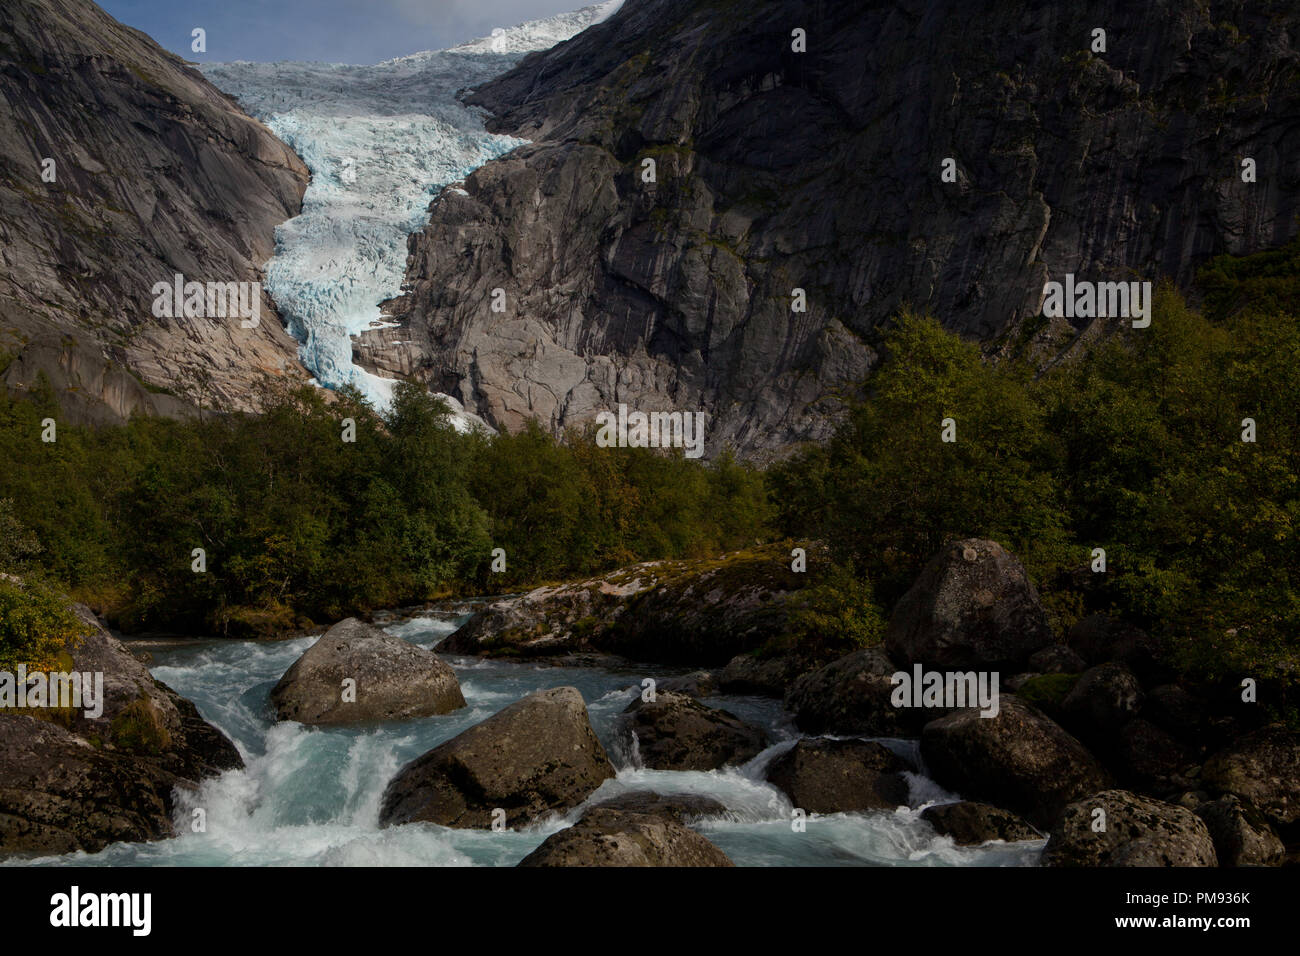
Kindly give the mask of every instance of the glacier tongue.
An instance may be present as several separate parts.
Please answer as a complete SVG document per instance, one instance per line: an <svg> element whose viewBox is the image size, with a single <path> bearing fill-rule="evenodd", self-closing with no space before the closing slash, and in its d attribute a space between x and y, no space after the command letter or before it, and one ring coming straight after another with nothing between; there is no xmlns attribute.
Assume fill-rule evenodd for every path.
<svg viewBox="0 0 1300 956"><path fill-rule="evenodd" d="M511 68L528 51L546 49L614 13L623 0L611 0L567 14L526 23L447 50L415 54L369 66L297 62L208 64L200 67L209 80L296 150L313 173L300 215L278 227L275 254L266 266L266 285L299 342L302 360L320 384L334 389L352 383L377 407L387 407L395 380L374 375L353 364L351 335L381 324L380 302L400 294L405 273L407 236L425 225L429 203L441 188L461 180L479 166L524 142L485 131L480 113L455 99L457 90L483 82ZM474 416L457 415L462 428Z"/></svg>

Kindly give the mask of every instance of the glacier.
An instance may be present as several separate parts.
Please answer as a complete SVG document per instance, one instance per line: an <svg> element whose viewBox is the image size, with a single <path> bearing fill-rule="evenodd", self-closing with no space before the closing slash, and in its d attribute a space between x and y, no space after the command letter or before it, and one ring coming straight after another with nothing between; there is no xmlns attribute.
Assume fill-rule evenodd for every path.
<svg viewBox="0 0 1300 956"><path fill-rule="evenodd" d="M376 408L387 408L397 380L371 374L352 362L352 335L384 324L379 304L401 293L407 258L407 237L426 225L429 204L441 189L456 185L477 167L523 144L523 140L487 132L481 111L458 102L456 92L504 73L530 51L547 49L613 14L624 0L608 0L576 11L507 28L445 50L418 53L370 65L299 62L256 63L244 61L200 65L205 76L296 151L312 172L300 215L277 227L275 253L266 266L265 285L300 345L300 357L319 385L333 389L353 384ZM450 396L442 396L452 407L459 428L481 423Z"/></svg>

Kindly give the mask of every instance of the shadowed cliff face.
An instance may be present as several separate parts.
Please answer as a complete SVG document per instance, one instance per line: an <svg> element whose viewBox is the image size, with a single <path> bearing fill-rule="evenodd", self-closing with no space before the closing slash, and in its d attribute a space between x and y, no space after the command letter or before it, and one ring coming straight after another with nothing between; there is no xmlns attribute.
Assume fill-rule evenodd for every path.
<svg viewBox="0 0 1300 956"><path fill-rule="evenodd" d="M387 306L399 326L362 335L356 349L362 365L425 379L494 423L512 428L533 416L555 427L580 423L620 401L644 410L703 408L710 413L709 454L730 442L755 458L828 433L844 396L873 366L873 328L904 304L931 311L956 330L988 342L1033 333L1039 354L1052 355L1074 336L1068 321L1039 319L1044 282L1073 271L1082 280L1188 280L1202 260L1221 252L1245 253L1281 244L1296 234L1300 192L1300 9L1290 2L1008 3L628 0L620 13L480 88L468 98L495 114L490 127L535 141L480 170L433 202L431 221L409 244L408 293ZM1256 159L1257 183L1241 182L1242 157ZM1106 30L1106 53L1089 52L1096 26ZM806 290L807 312L791 311L794 288ZM791 51L796 27L807 32L807 53ZM956 160L956 182L940 181L946 157ZM643 160L655 159L657 182L642 181ZM496 287L506 291L505 311L491 310Z"/></svg>
<svg viewBox="0 0 1300 956"><path fill-rule="evenodd" d="M0 169L0 349L17 354L2 376L12 390L29 389L44 370L67 410L81 420L115 420L135 412L181 413L188 399L226 408L248 407L258 382L267 375L304 377L293 340L285 333L269 299L262 299L258 327L244 329L237 318L154 318L152 287L178 273L196 282L259 282L261 264L273 253L275 225L296 214L308 179L307 169L289 149L179 59L83 0L6 0L0 11ZM42 181L43 159L54 159L55 182Z"/></svg>

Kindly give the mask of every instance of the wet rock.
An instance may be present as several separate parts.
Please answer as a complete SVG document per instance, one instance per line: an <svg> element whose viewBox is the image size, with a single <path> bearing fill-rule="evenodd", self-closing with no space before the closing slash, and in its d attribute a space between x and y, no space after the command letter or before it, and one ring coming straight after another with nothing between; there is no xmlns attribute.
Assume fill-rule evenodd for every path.
<svg viewBox="0 0 1300 956"><path fill-rule="evenodd" d="M988 804L968 801L932 806L922 812L921 817L933 826L938 834L950 836L957 845L977 845L996 840L1011 842L1041 839L1041 835L1030 825L1014 814Z"/></svg>
<svg viewBox="0 0 1300 956"><path fill-rule="evenodd" d="M1075 802L1066 807L1058 824L1053 828L1042 859L1044 866L1212 867L1217 865L1214 843L1204 823L1191 810L1121 790L1106 790ZM1104 814L1105 830L1093 830L1099 808Z"/></svg>
<svg viewBox="0 0 1300 956"><path fill-rule="evenodd" d="M645 767L662 770L712 770L731 764L742 764L753 758L767 746L767 737L762 729L748 724L726 711L708 707L687 696L670 692L657 694L655 701L634 700L623 713L618 732Z"/></svg>
<svg viewBox="0 0 1300 956"><path fill-rule="evenodd" d="M646 790L637 790L622 793L592 804L591 809L600 808L634 813L666 815L682 823L687 823L700 818L721 816L727 814L727 808L718 800L701 794L687 793L662 793Z"/></svg>
<svg viewBox="0 0 1300 956"><path fill-rule="evenodd" d="M80 604L72 607L85 625L84 639L69 650L70 671L103 675L102 713L90 716L82 709L31 708L28 715L0 711L0 856L32 853L95 852L116 841L147 841L172 837L177 791L193 790L201 779L244 766L236 747L218 729L205 721L192 703L152 677L146 668Z"/></svg>
<svg viewBox="0 0 1300 956"><path fill-rule="evenodd" d="M812 669L809 663L801 657L785 655L761 658L751 654L744 654L731 658L720 674L720 689L727 694L752 694L780 698L784 696L798 677Z"/></svg>
<svg viewBox="0 0 1300 956"><path fill-rule="evenodd" d="M435 654L351 617L333 626L287 670L270 694L278 718L313 725L332 725L379 721L393 721L447 713L465 706L465 701L453 670ZM345 699L344 682L351 680L356 699Z"/></svg>
<svg viewBox="0 0 1300 956"><path fill-rule="evenodd" d="M908 783L901 773L911 769L907 762L879 742L858 740L804 739L773 760L767 771L767 780L787 794L794 806L807 812L828 813L889 809L908 804Z"/></svg>
<svg viewBox="0 0 1300 956"><path fill-rule="evenodd" d="M1107 773L1083 745L1045 715L1013 695L1002 695L997 717L981 718L977 710L962 710L926 724L921 739L921 754L935 781L966 796L1015 811L1037 826L1048 827L1067 803L1110 783Z"/></svg>
<svg viewBox="0 0 1300 956"><path fill-rule="evenodd" d="M963 670L1022 671L1031 654L1052 642L1051 630L1035 589L1020 561L995 542L981 539L966 539L949 544L930 561L910 590L897 603L884 638L885 647L892 659L909 666L919 663L930 669Z"/></svg>
<svg viewBox="0 0 1300 956"><path fill-rule="evenodd" d="M895 707L892 702L894 688L891 677L898 669L880 648L868 648L847 655L797 679L785 697L785 707L794 713L797 726L807 733L821 734L825 733L879 736L904 736L919 729L933 715L921 709Z"/></svg>
<svg viewBox="0 0 1300 956"><path fill-rule="evenodd" d="M586 813L578 823L547 838L540 846L521 861L518 866L537 867L726 867L734 865L724 853L705 838L665 815L656 813L638 813L595 807Z"/></svg>
<svg viewBox="0 0 1300 956"><path fill-rule="evenodd" d="M1205 824L1213 840L1220 866L1232 867L1255 866L1280 866L1286 855L1284 844L1262 814L1250 803L1230 794L1217 800L1200 804L1194 811Z"/></svg>
<svg viewBox="0 0 1300 956"><path fill-rule="evenodd" d="M656 686L657 692L665 692L678 693L695 698L713 696L720 691L719 675L716 671L700 670L688 674L659 681Z"/></svg>
<svg viewBox="0 0 1300 956"><path fill-rule="evenodd" d="M388 785L383 796L380 818L382 827L425 820L454 828L480 828L492 825L494 810L502 809L507 826L529 825L548 812L565 812L577 806L615 772L591 727L581 694L570 686L532 694L405 765Z"/></svg>

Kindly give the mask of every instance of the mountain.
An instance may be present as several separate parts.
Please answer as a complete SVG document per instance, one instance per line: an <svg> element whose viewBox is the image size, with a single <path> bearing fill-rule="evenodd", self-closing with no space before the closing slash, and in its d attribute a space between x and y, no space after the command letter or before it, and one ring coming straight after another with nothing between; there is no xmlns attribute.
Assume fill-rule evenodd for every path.
<svg viewBox="0 0 1300 956"><path fill-rule="evenodd" d="M313 172L300 215L281 229L275 256L266 267L267 285L302 348L303 360L313 376L326 387L355 386L380 406L388 403L395 380L372 374L353 363L353 335L382 322L380 303L400 293L407 263L406 238L426 223L430 201L444 186L460 180L483 163L523 144L519 139L486 132L481 110L466 107L455 95L468 82L485 82L516 65L525 51L546 49L606 16L619 2L611 1L495 32L493 36L440 51L429 51L371 65L294 62L211 64L202 73L298 153Z"/></svg>
<svg viewBox="0 0 1300 956"><path fill-rule="evenodd" d="M155 317L155 285L179 274L194 282L261 283L261 265L273 254L276 226L297 213L310 174L294 153L188 65L139 32L123 26L87 0L6 0L0 11L0 253L0 366L4 383L17 392L32 389L43 371L68 412L79 420L117 421L135 412L181 414L194 402L226 408L249 408L266 376L308 378L268 296L260 295L257 327L243 328L241 318ZM46 159L53 159L53 182L42 177ZM255 287L247 286L250 313Z"/></svg>
<svg viewBox="0 0 1300 956"><path fill-rule="evenodd" d="M411 238L404 293L384 307L394 325L361 334L355 354L372 372L413 376L455 396L496 427L514 428L533 416L559 430L622 402L644 411L707 410L710 454L729 444L755 459L828 435L847 397L876 362L876 328L904 304L931 311L950 327L991 345L1027 339L1040 354L1054 356L1087 322L1041 319L1044 283L1071 273L1090 280L1189 280L1208 256L1277 247L1297 235L1300 210L1300 6L1277 0L1161 0L968 4L959 0L748 0L628 0L615 15L472 91L466 101L491 111L490 129L533 141L484 166L433 200L428 224ZM1255 160L1256 182L1243 182L1242 160ZM791 310L796 287L806 293L807 311ZM646 159L656 160L656 182L642 179ZM940 179L947 158L955 159L953 183ZM806 52L796 52L795 30L805 31Z"/></svg>

